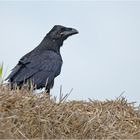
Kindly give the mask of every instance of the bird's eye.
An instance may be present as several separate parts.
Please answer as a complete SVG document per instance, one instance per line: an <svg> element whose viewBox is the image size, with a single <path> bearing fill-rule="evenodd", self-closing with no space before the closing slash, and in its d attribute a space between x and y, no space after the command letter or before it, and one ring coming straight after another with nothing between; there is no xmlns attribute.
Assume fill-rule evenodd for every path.
<svg viewBox="0 0 140 140"><path fill-rule="evenodd" d="M65 28L61 28L61 32L65 31Z"/></svg>

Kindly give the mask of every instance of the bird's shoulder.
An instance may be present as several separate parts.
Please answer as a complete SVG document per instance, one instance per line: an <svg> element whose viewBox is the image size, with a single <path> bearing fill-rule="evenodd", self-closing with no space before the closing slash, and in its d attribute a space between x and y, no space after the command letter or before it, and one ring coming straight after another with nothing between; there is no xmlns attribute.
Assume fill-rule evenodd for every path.
<svg viewBox="0 0 140 140"><path fill-rule="evenodd" d="M44 50L42 51L38 50L34 50L28 53L22 57L21 58L18 63L20 65L26 65L30 63L36 62L36 63L40 61L42 62L42 61L46 62L44 61L57 61L55 60L60 61L62 61L62 58L60 53L50 50Z"/></svg>

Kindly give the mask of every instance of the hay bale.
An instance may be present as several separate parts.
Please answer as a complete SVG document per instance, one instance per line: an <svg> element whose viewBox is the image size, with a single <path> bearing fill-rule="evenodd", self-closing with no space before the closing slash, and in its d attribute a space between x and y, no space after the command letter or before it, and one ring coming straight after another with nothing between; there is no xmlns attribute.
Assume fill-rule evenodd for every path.
<svg viewBox="0 0 140 140"><path fill-rule="evenodd" d="M46 94L40 95L35 95L30 91L24 90L26 89L12 91L6 86L1 85L0 88L0 139L22 139L39 138L43 139L48 138L52 139L61 138L91 139L124 139L128 139L140 138L140 110L137 106L136 108L133 103L129 103L126 99L122 97L115 100L97 101L90 100L88 101L71 101L61 100L57 103L55 99L50 99Z"/></svg>

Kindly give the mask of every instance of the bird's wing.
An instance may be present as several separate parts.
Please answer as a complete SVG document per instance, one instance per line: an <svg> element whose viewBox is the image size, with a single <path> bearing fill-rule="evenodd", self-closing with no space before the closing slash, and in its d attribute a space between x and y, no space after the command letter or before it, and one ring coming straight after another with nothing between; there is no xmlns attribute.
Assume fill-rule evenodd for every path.
<svg viewBox="0 0 140 140"><path fill-rule="evenodd" d="M33 56L28 58L26 56L20 59L19 63L17 65L13 70L11 74L9 75L8 79L12 79L12 82L14 82L18 83L23 82L27 80L32 77L34 78L34 75L41 72L46 74L47 75L52 76L49 73L51 72L53 77L57 76L60 73L62 62L60 55L59 55L52 51L44 51L46 52L42 52L39 54L33 55ZM40 79L39 75L35 77L39 77L37 78ZM45 77L45 74L44 75Z"/></svg>
<svg viewBox="0 0 140 140"><path fill-rule="evenodd" d="M40 71L36 72L30 79L37 87L37 88L41 88L46 86L47 88L48 86L48 89L52 88L54 80L55 77L60 74L62 63L62 61L58 60L59 59L55 60L57 59L53 59L49 60L43 63L45 64L43 66L42 64ZM45 65L46 62L47 65Z"/></svg>
<svg viewBox="0 0 140 140"><path fill-rule="evenodd" d="M11 73L10 74L5 80L9 80L7 79L12 80L17 73L27 64L30 63L29 57L30 55L30 53L27 54L20 59L17 65L13 68Z"/></svg>

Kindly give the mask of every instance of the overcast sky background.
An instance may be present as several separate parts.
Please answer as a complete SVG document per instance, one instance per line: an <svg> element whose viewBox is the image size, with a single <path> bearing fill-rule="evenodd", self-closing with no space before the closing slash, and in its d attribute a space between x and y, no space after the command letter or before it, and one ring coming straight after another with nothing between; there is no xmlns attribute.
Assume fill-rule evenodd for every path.
<svg viewBox="0 0 140 140"><path fill-rule="evenodd" d="M0 61L4 61L4 70L7 76L9 74L11 69L15 66L20 58L25 54L37 46L46 34L55 24L59 24L75 28L79 30L79 34L68 38L64 43L61 49L61 53L64 61L61 75L56 78L54 88L51 92L52 95L59 95L60 85L63 85L63 93L68 93L73 88L72 92L69 99L81 99L85 100L89 98L101 100L108 99L113 99L119 96L125 90L124 96L131 101L135 101L140 102L140 1L75 1L41 1L31 2L24 1L20 2L0 1Z"/></svg>

